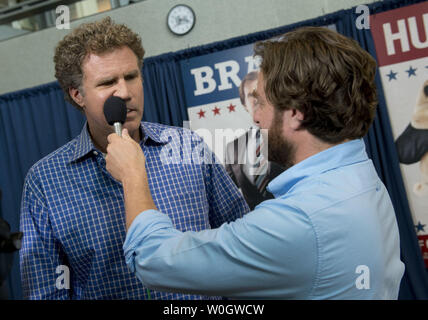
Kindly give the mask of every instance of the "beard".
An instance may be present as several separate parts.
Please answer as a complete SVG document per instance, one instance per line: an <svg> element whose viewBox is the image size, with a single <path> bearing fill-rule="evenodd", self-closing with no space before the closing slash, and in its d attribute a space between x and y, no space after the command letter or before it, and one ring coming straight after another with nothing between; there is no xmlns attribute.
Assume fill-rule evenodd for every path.
<svg viewBox="0 0 428 320"><path fill-rule="evenodd" d="M275 162L282 166L286 170L294 165L294 162L296 150L295 145L290 141L285 138L282 133L282 123L283 125L282 114L279 112L275 111L273 122L268 130L268 160Z"/></svg>

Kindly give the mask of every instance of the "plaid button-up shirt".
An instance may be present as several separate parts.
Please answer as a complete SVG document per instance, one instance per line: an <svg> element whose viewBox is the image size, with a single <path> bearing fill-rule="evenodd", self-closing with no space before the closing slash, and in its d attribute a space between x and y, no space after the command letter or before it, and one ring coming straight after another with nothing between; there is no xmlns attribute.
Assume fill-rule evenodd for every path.
<svg viewBox="0 0 428 320"><path fill-rule="evenodd" d="M126 236L124 199L122 185L111 176L106 169L103 154L93 146L86 123L81 134L71 141L35 164L29 171L26 178L23 192L21 214L21 229L24 233L23 245L20 251L20 266L24 297L34 299L146 299L150 297L154 299L196 299L205 297L198 296L148 291L127 267L122 247ZM197 136L185 129L145 122L141 122L142 140L140 144L145 155L150 188L156 205L161 211L169 215L177 229L197 231L217 227L244 215L249 209L237 188L219 163L188 161L205 146ZM189 261L194 266L199 261ZM203 156L208 160L208 152ZM213 264L212 268L222 268ZM210 272L206 270L208 278Z"/></svg>

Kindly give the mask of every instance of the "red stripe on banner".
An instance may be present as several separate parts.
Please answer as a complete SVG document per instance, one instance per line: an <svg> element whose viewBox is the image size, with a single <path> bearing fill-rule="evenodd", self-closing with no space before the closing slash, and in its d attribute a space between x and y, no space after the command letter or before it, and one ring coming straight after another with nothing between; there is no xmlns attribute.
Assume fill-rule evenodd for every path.
<svg viewBox="0 0 428 320"><path fill-rule="evenodd" d="M428 235L419 235L418 237L419 241L419 245L420 245L423 257L425 264L425 265L428 269Z"/></svg>
<svg viewBox="0 0 428 320"><path fill-rule="evenodd" d="M425 57L428 57L428 2L424 2L419 4L409 6L373 15L370 16L370 28L374 40L379 66L383 66Z"/></svg>

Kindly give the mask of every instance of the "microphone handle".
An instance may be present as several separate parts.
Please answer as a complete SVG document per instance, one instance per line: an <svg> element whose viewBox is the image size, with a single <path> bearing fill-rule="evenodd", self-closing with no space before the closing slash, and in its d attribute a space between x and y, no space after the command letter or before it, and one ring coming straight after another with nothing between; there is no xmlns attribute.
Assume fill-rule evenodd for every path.
<svg viewBox="0 0 428 320"><path fill-rule="evenodd" d="M120 122L116 122L115 121L114 126L115 133L121 137L122 137L122 124Z"/></svg>

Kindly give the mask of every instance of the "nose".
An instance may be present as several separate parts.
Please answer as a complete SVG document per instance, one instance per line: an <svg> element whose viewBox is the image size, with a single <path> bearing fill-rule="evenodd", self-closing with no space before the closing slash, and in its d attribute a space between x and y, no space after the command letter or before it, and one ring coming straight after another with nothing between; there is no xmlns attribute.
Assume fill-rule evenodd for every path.
<svg viewBox="0 0 428 320"><path fill-rule="evenodd" d="M116 89L114 95L115 96L119 97L126 101L130 100L130 90L129 90L127 82L123 79L120 79L117 84Z"/></svg>

